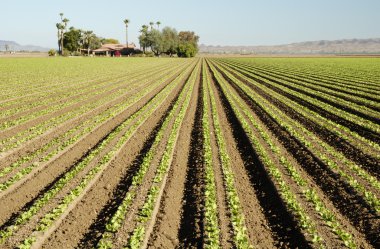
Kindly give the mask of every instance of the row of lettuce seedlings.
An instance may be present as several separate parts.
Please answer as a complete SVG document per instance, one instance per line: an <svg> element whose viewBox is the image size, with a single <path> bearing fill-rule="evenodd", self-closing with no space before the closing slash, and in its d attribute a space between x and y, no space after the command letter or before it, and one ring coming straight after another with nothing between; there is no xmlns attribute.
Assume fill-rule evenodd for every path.
<svg viewBox="0 0 380 249"><path fill-rule="evenodd" d="M145 121L164 101L172 90L179 84L180 80L178 78L167 86L144 106L132 115L117 127L81 161L78 163L52 186L41 198L37 199L29 209L23 212L15 219L14 224L7 227L0 231L0 243L3 243L18 230L19 226L23 225L29 220L44 206L55 196L94 159L117 137L121 136L118 140L116 145L112 147L111 151L105 154L93 168L82 178L81 182L62 199L59 205L46 214L43 218L39 220L34 232L19 245L20 248L31 248L34 243L46 232L53 226L55 221L63 214L78 197L87 191L87 186L93 185L93 180L97 179L120 150L129 140L137 130ZM183 77L183 73L180 75Z"/></svg>
<svg viewBox="0 0 380 249"><path fill-rule="evenodd" d="M118 115L142 99L154 89L169 79L173 74L165 73L166 77L162 77L160 80L156 81L152 84L150 84L141 91L129 98L125 102L121 102L101 113L83 122L47 143L42 147L37 150L22 157L19 160L0 170L0 179L7 175L19 167L29 162L29 165L18 172L8 179L0 184L0 194L9 188L29 174L36 168L40 168L42 163L46 164L55 156L76 144L93 130L100 126L105 122ZM31 160L52 148L54 145L58 146L47 154L41 157L38 162L31 163Z"/></svg>
<svg viewBox="0 0 380 249"><path fill-rule="evenodd" d="M305 94L296 91L273 82L260 76L255 75L255 76L269 84L274 86L282 90L287 93L300 98L308 102L325 110L328 110L332 113L343 119L345 119L356 124L366 128L376 133L380 133L380 125L376 124L371 121L336 107L311 97ZM290 82L276 78L275 80L284 84L289 85L293 85ZM351 107L354 103L349 102L344 104ZM362 112L366 114L370 114L364 111ZM327 96L327 98L331 98L331 96ZM309 93L312 90L308 90Z"/></svg>
<svg viewBox="0 0 380 249"><path fill-rule="evenodd" d="M294 121L296 127L301 128L302 132L306 132L307 137L310 137L311 140L323 147L328 154L325 155L319 154L325 162L334 168L332 169L337 169L338 165L337 164L338 162L343 163L346 167L341 169L348 178L350 173L350 172L360 179L368 183L375 189L380 190L380 182L373 176L365 170L359 165L346 158L344 154L340 152L317 137L317 135L307 130L304 126L288 117L286 118L290 121ZM291 104L292 102L282 96L271 91L267 92L284 103ZM252 94L256 94L253 98L259 98L257 94L242 84L240 85ZM330 163L326 161L325 157L330 157L335 163ZM244 79L251 83L256 85L254 81L248 79L243 76L240 76ZM301 112L297 107L299 106L294 104L292 108L299 112ZM260 96L261 100L266 102L266 105L270 103ZM374 204L376 204L376 197L373 198ZM264 88L261 90L266 91ZM280 112L277 108L276 111ZM281 114L285 116L287 115Z"/></svg>
<svg viewBox="0 0 380 249"><path fill-rule="evenodd" d="M193 71L184 88L158 131L151 147L144 157L139 169L132 179L132 183L117 210L106 225L106 229L96 247L101 249L114 248L113 240L123 225L125 221L127 214L137 195L154 158L157 150L161 142L171 123L173 123L170 132L166 145L158 166L156 170L152 185L149 189L143 205L135 218L136 225L126 243L124 247L131 248L139 248L149 236L149 231L146 229L148 221L152 221L155 208L161 197L160 194L165 186L162 186L166 180L166 175L170 166L181 124L188 108L193 90L195 77L199 66Z"/></svg>
<svg viewBox="0 0 380 249"><path fill-rule="evenodd" d="M360 90L350 90L343 86L336 86L331 84L331 81L329 84L323 83L307 78L301 78L301 79L291 76L287 74L281 74L279 75L277 71L263 70L258 70L248 65L241 64L237 65L233 63L226 63L232 66L236 67L248 73L254 73L257 75L259 75L282 81L285 80L292 86L299 88L306 89L317 96L322 96L320 97L331 99L331 98L344 105L348 105L353 108L359 111L363 111L360 107L358 110L357 102L360 106L365 105L363 110L372 114L373 110L365 106L370 106L375 108L379 108L380 106L378 102L356 95L357 93L361 94ZM365 93L363 94L371 98L378 98L372 94ZM345 90L343 92L339 90Z"/></svg>
<svg viewBox="0 0 380 249"><path fill-rule="evenodd" d="M311 242L318 247L325 247L323 239L319 234L316 228L316 224L308 215L302 204L298 202L296 195L290 189L281 172L276 166L274 162L267 155L272 154L279 159L280 164L289 174L291 178L301 189L303 194L308 201L313 204L315 211L341 240L346 247L351 248L356 248L356 244L353 240L352 235L343 229L337 220L333 212L329 210L318 195L316 190L312 188L302 176L295 166L285 158L287 157L271 138L264 128L257 122L250 112L248 107L241 98L233 94L232 90L221 76L211 64L212 71L220 84L222 89L244 129L248 134L254 148L258 153L260 158L273 178L279 188L280 193L289 209L293 211L298 219L299 226L306 231L307 235L311 237ZM270 149L270 152L261 144L257 135L263 139ZM251 127L251 124L257 130L257 134Z"/></svg>
<svg viewBox="0 0 380 249"><path fill-rule="evenodd" d="M106 97L95 100L97 101L90 102L78 108L73 111L64 113L60 115L47 120L25 130L19 132L11 137L4 139L0 140L0 152L5 152L9 150L14 149L18 147L49 130L58 126L66 121L84 114L89 111L107 102L112 100L125 94L125 89L120 89L115 92L106 96Z"/></svg>
<svg viewBox="0 0 380 249"><path fill-rule="evenodd" d="M247 95L275 119L278 124L287 131L309 150L319 158L322 162L347 181L348 184L361 194L365 201L372 207L375 212L380 213L380 201L377 196L362 183L355 178L356 177L368 180L368 182L374 188L379 189L379 182L375 178L370 176L367 172L363 170L357 165L348 159L341 153L337 151L331 146L324 142L313 133L308 130L298 122L292 119L283 113L277 108L272 105L265 99L258 95L243 83L238 80L232 75L227 72L225 72L231 80L235 82ZM352 172L347 172L347 168L340 166L340 162L344 162ZM351 175L351 173L355 173L355 177ZM318 149L320 145L323 149Z"/></svg>

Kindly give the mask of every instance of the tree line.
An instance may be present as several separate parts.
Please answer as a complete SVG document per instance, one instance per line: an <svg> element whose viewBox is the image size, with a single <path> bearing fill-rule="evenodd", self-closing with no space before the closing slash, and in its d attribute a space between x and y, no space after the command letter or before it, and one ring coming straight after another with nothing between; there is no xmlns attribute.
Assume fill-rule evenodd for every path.
<svg viewBox="0 0 380 249"><path fill-rule="evenodd" d="M156 23L150 21L149 25L142 25L138 39L142 50L140 53L147 54L153 53L156 56L160 56L163 54L170 56L176 55L179 57L194 57L198 51L198 45L199 37L193 31L185 31L177 32L176 29L170 27L166 27L161 30L160 29L161 22L157 21ZM69 19L65 18L63 13L59 13L61 21L56 24L58 41L58 51L59 55L75 54L87 49L87 55L92 50L99 48L104 44L120 44L117 39L108 38L108 39L97 36L92 30L84 30L73 27L68 28ZM126 44L128 44L128 31L129 19L124 20L126 35ZM50 53L55 53L55 51L51 51ZM140 51L136 51L137 54Z"/></svg>
<svg viewBox="0 0 380 249"><path fill-rule="evenodd" d="M199 37L194 32L188 31L182 31L178 33L175 29L170 27L166 27L161 30L159 28L160 22L156 23L157 27L156 29L152 21L149 25L143 25L140 31L139 42L144 54L149 49L157 56L164 54L171 56L177 54L178 57L191 57L195 56L198 51L198 45Z"/></svg>
<svg viewBox="0 0 380 249"><path fill-rule="evenodd" d="M57 29L58 43L58 51L59 55L63 55L79 53L81 49L86 50L88 55L90 51L101 47L102 44L112 43L113 44L118 44L119 42L118 40L110 38L108 39L97 36L93 31L89 30L78 29L72 26L68 30L67 28L69 21L69 19L63 17L63 13L60 13L61 18L61 22L56 24Z"/></svg>

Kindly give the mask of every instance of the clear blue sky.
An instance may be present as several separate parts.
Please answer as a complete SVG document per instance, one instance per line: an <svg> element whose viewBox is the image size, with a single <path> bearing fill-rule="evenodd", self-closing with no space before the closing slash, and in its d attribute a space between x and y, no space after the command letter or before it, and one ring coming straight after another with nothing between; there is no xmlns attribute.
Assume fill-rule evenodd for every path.
<svg viewBox="0 0 380 249"><path fill-rule="evenodd" d="M138 31L142 25L154 21L161 21L162 27L171 26L179 30L193 30L201 37L200 42L209 45L270 45L324 39L328 40L350 38L369 38L380 37L380 0L234 0L146 0L142 1L116 0L111 1L103 0L10 0L0 2L0 40L13 40L23 45L30 44L48 47L56 47L56 30L55 25L59 20L58 13L63 12L70 21L69 25L75 27L94 31L97 35L108 38L116 38L125 43L123 19L127 18L131 21L129 31L130 41L137 43Z"/></svg>

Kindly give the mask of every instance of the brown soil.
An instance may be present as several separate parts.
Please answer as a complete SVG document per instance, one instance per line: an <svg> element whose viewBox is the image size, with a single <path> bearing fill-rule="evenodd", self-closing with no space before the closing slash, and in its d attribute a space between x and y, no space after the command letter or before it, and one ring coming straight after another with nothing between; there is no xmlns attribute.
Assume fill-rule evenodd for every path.
<svg viewBox="0 0 380 249"><path fill-rule="evenodd" d="M288 116L304 125L304 127L318 135L319 137L331 146L341 152L349 159L362 166L369 172L370 172L380 180L380 160L369 155L364 153L358 145L350 143L321 125L319 125L304 117L299 114L294 110L261 89L257 86L248 83L246 84L256 92L268 100L287 114ZM243 79L235 74L242 82L247 82Z"/></svg>
<svg viewBox="0 0 380 249"><path fill-rule="evenodd" d="M0 165L6 167L4 166L8 165L16 160L21 156L26 155L31 152L35 150L52 139L62 134L71 128L76 126L82 123L87 119L92 117L97 114L101 113L116 104L126 101L128 97L132 96L135 93L141 88L154 83L154 77L151 82L148 82L144 84L138 85L132 91L128 91L122 96L108 102L94 109L90 112L85 113L85 114L78 117L70 120L60 125L55 129L48 132L36 138L25 144L21 147L17 149L8 152L4 154L2 160L0 160Z"/></svg>
<svg viewBox="0 0 380 249"><path fill-rule="evenodd" d="M212 86L220 119L220 124L222 128L222 132L226 140L227 149L232 163L232 168L235 178L235 186L238 192L241 203L245 216L245 221L251 244L259 248L275 248L275 243L263 211L255 194L254 189L249 179L249 172L245 169L243 160L239 151L225 112L222 108L222 103L220 99L214 82Z"/></svg>
<svg viewBox="0 0 380 249"><path fill-rule="evenodd" d="M99 180L76 207L66 218L63 222L44 244L43 248L57 248L57 246L64 244L74 247L82 240L80 248L91 248L93 245L87 241L82 241L84 234L89 239L89 229L94 222L101 220L106 223L106 217L100 217L99 214L104 214L103 208L107 207L107 204L115 200L109 197L114 196L114 192L121 183L122 185L122 180L133 175L131 168L125 166L131 164L144 146L144 142L150 137L149 134L154 128L164 114L171 100L167 100L154 115L147 120L145 125L139 131L128 144L126 144L118 157L103 174ZM91 231L92 235L98 236ZM121 193L117 191L118 197Z"/></svg>
<svg viewBox="0 0 380 249"><path fill-rule="evenodd" d="M26 182L10 195L3 197L2 200L8 204L6 208L1 209L0 218L2 224L11 214L24 206L24 209L35 199L45 191L44 189L48 189L50 185L54 183L56 177L63 174L69 170L72 165L81 158L86 155L87 151L92 148L118 124L119 124L134 112L140 108L164 86L160 86L135 105L128 109L118 116L104 124L92 133L87 136L86 139L82 140L72 148L47 166L44 170L40 172L27 182Z"/></svg>
<svg viewBox="0 0 380 249"><path fill-rule="evenodd" d="M356 124L353 122L343 118L339 117L330 111L326 110L323 110L319 107L311 103L300 98L287 93L280 89L257 78L245 74L245 76L249 77L260 83L281 94L295 101L299 104L303 105L312 110L318 113L328 119L330 119L339 124L343 125L356 132L362 136L368 139L378 143L380 142L380 135L366 128ZM330 101L325 100L325 102L341 109L349 111L346 107L339 106L335 103ZM272 79L268 78L268 80L280 85L287 86L284 84ZM311 97L316 98L304 91L301 91L305 94ZM363 115L357 113L353 113L359 116L363 117ZM300 89L291 89L293 90L301 92ZM290 88L292 87L286 86ZM378 121L374 121L375 123ZM364 117L367 118L369 117Z"/></svg>
<svg viewBox="0 0 380 249"><path fill-rule="evenodd" d="M376 238L376 232L380 223L378 218L365 203L361 197L355 194L352 188L349 187L347 183L333 172L309 151L305 148L289 134L286 132L263 111L253 101L234 85L234 87L243 99L247 102L263 123L270 129L304 169L307 173L321 189L326 197L330 200L339 211L366 239L371 244L375 247L379 244Z"/></svg>
<svg viewBox="0 0 380 249"><path fill-rule="evenodd" d="M362 195L351 188L345 179L332 170L319 159L316 152L324 152L323 148L315 142L310 150L293 136L260 105L261 101L267 101L292 120L297 121L324 141L343 153L348 159L359 164L379 179L379 158L369 156L357 143L345 141L334 133L297 112L262 86L266 86L278 93L299 103L375 142L380 141L380 135L301 99L286 93L277 87L281 80L309 83L315 80L321 86L335 79L322 73L314 76L295 71L293 75L288 77L285 72L288 68L278 71L274 68L241 62L238 67L242 74L259 83L253 85L233 71L229 71L244 84L249 85L258 97L252 99L223 72L231 63L220 59L199 59L170 63L155 64L147 71L130 69L131 73L111 74L78 82L77 86L66 77L67 82L54 82L54 86L63 85L61 89L44 89L46 83L42 82L25 97L6 92L7 99L0 102L0 110L8 110L24 104L32 103L48 92L52 94L52 105L81 96L86 97L50 114L40 116L2 132L0 138L10 137L35 125L108 96L120 89L124 90L91 110L54 127L33 139L0 155L0 169L33 152L70 129L130 98L139 91L155 83L152 91L114 117L105 121L47 162L39 164L31 173L7 190L0 193L1 206L0 213L0 231L15 224L15 219L24 211L31 207L71 169L84 159L118 126L146 104L186 68L187 72L174 88L154 110L152 115L141 114L143 121L123 147L116 151L115 157L88 184L81 195L77 197L47 231L40 233L34 231L37 223L61 201L105 155L113 149L122 135L134 122L125 127L96 157L52 198L27 222L18 226L18 230L0 246L2 248L14 248L30 235L37 235L38 240L34 246L38 248L94 248L106 230L106 224L115 213L132 184L132 178L140 168L143 158L151 148L159 130L182 91L187 91L185 85L196 66L205 63L220 120L221 130L226 142L226 148L231 161L231 169L234 174L234 182L239 198L250 243L256 248L315 248L310 236L298 223L298 219L288 207L279 192L279 187L255 150L222 89L223 82L216 79L216 73L212 72L211 65L215 66L218 73L224 78L230 92L242 100L247 110L264 129L279 149L280 153L274 153L250 120L248 124L252 129L269 158L280 171L285 182L314 223L327 248L344 248L342 241L324 221L303 193L304 187L298 185L280 162L278 155L284 156L294 166L310 188L314 189L326 207L333 213L343 229L351 234L358 248L380 248L378 236L380 221L379 215L367 204ZM204 147L202 120L204 108L203 103L202 70L197 77L186 114L178 134L168 174L165 174L152 218L145 225L145 237L143 248L204 248L205 235L204 226ZM116 249L126 245L133 230L139 223L136 218L152 185L155 172L165 149L178 109L177 109L155 151L152 161L141 185L136 188L137 194L119 230L111 237ZM221 248L236 248L233 239L234 234L212 117L209 119L216 189ZM31 163L36 162L59 145L62 141L0 179L3 183ZM46 109L49 105L36 105L10 116L16 118ZM348 85L357 86L355 76L347 79ZM102 94L95 96L90 95L103 87L108 87ZM262 75L275 84L270 84L259 80ZM75 89L82 89L86 94L75 93ZM54 96L62 93L63 99L59 100ZM369 186L364 180L357 178L360 183ZM305 135L301 129L294 127L296 131ZM347 170L356 179L356 175Z"/></svg>
<svg viewBox="0 0 380 249"><path fill-rule="evenodd" d="M235 140L249 178L252 188L254 188L255 195L258 200L270 230L274 239L275 247L300 248L308 248L309 244L302 233L297 226L293 215L289 213L269 175L264 166L251 146L250 141L239 122L228 101L224 95L217 80L213 77L213 79L216 84L222 103L227 115L228 121L230 123Z"/></svg>
<svg viewBox="0 0 380 249"><path fill-rule="evenodd" d="M183 194L185 190L185 186L187 163L189 159L189 155L191 136L191 132L194 122L196 107L196 105L190 105L180 130L180 134L174 154L171 168L169 172L168 178L157 218L152 234L148 243L149 248L173 248L178 247L179 243L180 243L178 234L181 218L181 211ZM190 103L194 103L198 100L199 79L195 85Z"/></svg>
<svg viewBox="0 0 380 249"><path fill-rule="evenodd" d="M112 214L111 207L115 209L127 190L134 172L138 171L136 161L141 154L152 141L154 135L170 108L172 101L178 96L179 92L182 88L180 84L155 113L149 117L139 132L143 136L140 139L138 134L124 147L119 156L104 173L81 202L68 216L44 245L44 248L54 248L63 243L69 243L71 247L77 245L81 248L92 248L100 238L100 234L104 231L105 222L109 219ZM149 184L153 175L154 167L151 167L148 173L143 185L140 190L138 200L135 201L136 204L142 202ZM70 241L65 242L60 238L64 238L69 233ZM73 221L80 221L80 226L73 224ZM136 206L133 210L139 210ZM159 164L156 159L155 164ZM129 164L129 168L124 166ZM139 146L134 148L137 143ZM158 152L157 157L161 154ZM111 177L116 175L119 177ZM163 148L158 149L163 151Z"/></svg>
<svg viewBox="0 0 380 249"><path fill-rule="evenodd" d="M302 85L306 85L305 89L309 88L318 91L349 101L366 106L375 110L380 110L378 107L373 106L369 103L365 101L351 98L353 96L355 96L374 101L379 101L379 98L371 98L370 96L364 95L357 91L354 92L345 90L344 88L340 88L333 85L331 85L331 81L329 82L324 80L318 79L318 81L313 81L309 78L304 76L300 76L292 74L291 76L274 70L267 70L262 68L254 67L245 67L238 66L238 68L244 69L253 74L258 73L270 76L271 78L284 80L298 85L302 88ZM327 91L329 90L333 90L335 92ZM313 87L317 85L321 87Z"/></svg>

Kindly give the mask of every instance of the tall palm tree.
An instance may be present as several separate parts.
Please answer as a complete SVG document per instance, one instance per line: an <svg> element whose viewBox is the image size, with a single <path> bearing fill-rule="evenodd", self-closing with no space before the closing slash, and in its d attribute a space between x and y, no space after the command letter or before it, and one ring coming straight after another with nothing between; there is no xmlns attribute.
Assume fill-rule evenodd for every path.
<svg viewBox="0 0 380 249"><path fill-rule="evenodd" d="M59 54L62 55L63 53L63 44L64 34L66 30L69 19L65 18L63 18L64 14L63 13L59 13L59 14L61 18L61 22L60 23L56 23L57 31L58 40Z"/></svg>
<svg viewBox="0 0 380 249"><path fill-rule="evenodd" d="M126 19L125 18L124 23L126 27L126 44L128 48L128 25L130 21L129 19Z"/></svg>
<svg viewBox="0 0 380 249"><path fill-rule="evenodd" d="M83 34L83 42L87 48L87 55L89 55L89 52L91 47L91 43L92 41L95 37L94 33L93 32L93 31L88 30L90 31L84 31Z"/></svg>
<svg viewBox="0 0 380 249"><path fill-rule="evenodd" d="M140 31L141 35L139 36L140 46L141 47L142 45L144 55L145 53L145 52L147 44L148 28L150 28L146 25L142 25L142 27Z"/></svg>
<svg viewBox="0 0 380 249"><path fill-rule="evenodd" d="M151 30L153 30L153 28L154 22L151 22L149 23L151 27Z"/></svg>
<svg viewBox="0 0 380 249"><path fill-rule="evenodd" d="M60 55L61 53L61 31L62 27L61 23L56 23L57 30L58 46L58 51Z"/></svg>
<svg viewBox="0 0 380 249"><path fill-rule="evenodd" d="M69 21L69 19L65 18L62 20L61 27L61 50L63 55L63 45L64 35L66 31L67 25L67 24Z"/></svg>
<svg viewBox="0 0 380 249"><path fill-rule="evenodd" d="M159 27L161 23L162 22L158 21L156 22L157 28L159 31Z"/></svg>

